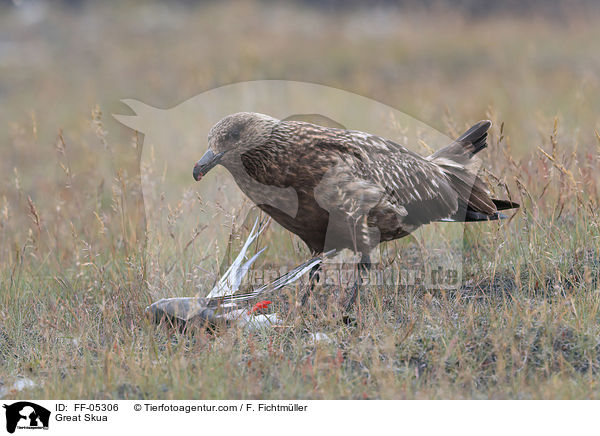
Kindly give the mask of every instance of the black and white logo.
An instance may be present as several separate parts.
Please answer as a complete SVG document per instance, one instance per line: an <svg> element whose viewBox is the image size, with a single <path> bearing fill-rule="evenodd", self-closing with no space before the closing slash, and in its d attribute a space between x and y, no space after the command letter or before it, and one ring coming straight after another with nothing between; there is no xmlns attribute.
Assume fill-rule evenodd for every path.
<svg viewBox="0 0 600 436"><path fill-rule="evenodd" d="M48 429L51 412L43 407L31 402L21 401L8 405L4 404L3 406L6 410L6 430L10 433L14 433L16 429Z"/></svg>

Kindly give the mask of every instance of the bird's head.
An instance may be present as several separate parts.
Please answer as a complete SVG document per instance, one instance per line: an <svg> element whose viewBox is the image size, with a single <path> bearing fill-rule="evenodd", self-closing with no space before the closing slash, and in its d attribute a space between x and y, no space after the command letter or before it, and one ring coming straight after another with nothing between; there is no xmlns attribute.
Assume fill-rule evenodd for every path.
<svg viewBox="0 0 600 436"><path fill-rule="evenodd" d="M244 152L262 144L270 137L273 126L280 121L262 113L242 112L226 116L215 124L208 133L208 149L194 167L193 174L195 180L199 181L211 169L219 163L227 167L229 164L233 165L240 160L240 155Z"/></svg>

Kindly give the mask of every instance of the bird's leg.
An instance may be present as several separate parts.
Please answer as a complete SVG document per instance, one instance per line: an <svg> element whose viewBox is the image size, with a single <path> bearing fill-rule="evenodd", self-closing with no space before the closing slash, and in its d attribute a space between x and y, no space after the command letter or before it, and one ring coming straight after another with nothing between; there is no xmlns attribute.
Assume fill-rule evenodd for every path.
<svg viewBox="0 0 600 436"><path fill-rule="evenodd" d="M304 294L301 299L301 305L304 306L307 302L310 295L315 286L320 280L320 273L322 265L319 263L313 267L309 273L309 285L307 290Z"/></svg>
<svg viewBox="0 0 600 436"><path fill-rule="evenodd" d="M351 289L351 294L350 298L345 307L346 311L350 310L354 304L357 298L360 288L363 284L363 276L367 274L370 269L371 265L370 256L367 254L362 254L360 262L358 264L358 276L354 284Z"/></svg>

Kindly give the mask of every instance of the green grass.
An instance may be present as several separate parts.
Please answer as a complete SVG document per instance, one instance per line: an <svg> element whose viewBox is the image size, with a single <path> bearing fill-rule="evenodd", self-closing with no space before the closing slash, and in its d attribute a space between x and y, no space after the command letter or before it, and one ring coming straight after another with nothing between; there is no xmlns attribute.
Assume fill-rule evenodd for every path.
<svg viewBox="0 0 600 436"><path fill-rule="evenodd" d="M591 43L600 37L594 18L574 15L561 20L490 18L474 23L455 15L389 12L386 19L366 11L331 15L270 4L212 5L171 12L169 20L150 6L128 3L119 10L93 5L80 12L87 21L64 10L48 9L45 19L26 32L10 14L0 15L0 36L21 50L9 51L0 69L2 158L0 165L0 380L6 388L23 375L37 386L5 394L9 398L598 398L600 390L600 296L599 189L600 61ZM284 328L250 334L233 328L214 337L200 331L183 334L150 324L143 309L157 298L192 294L197 283L208 289L216 276L231 233L235 252L246 207L225 201L226 208L210 212L211 223L225 223L202 230L196 240L187 230L191 218L207 212L195 193L156 209L166 230L156 245L144 252L144 216L138 160L142 140L105 115L123 111L117 99L133 97L167 108L206 89L235 81L268 78L315 81L366 95L412 114L451 136L473 122L488 116L494 123L490 144L483 157L491 188L504 198L504 184L522 208L513 219L498 223L468 225L464 239L464 287L445 292L416 288L377 287L362 296L356 327L340 323L331 288L319 288L313 304L299 316L289 315ZM309 255L299 240L273 224L262 240L271 247L265 262L295 266ZM314 344L306 331L326 332L332 341ZM201 195L218 194L215 180L206 179ZM411 245L406 241L386 246L391 254ZM77 41L70 38L84 23L87 29ZM377 23L378 32L364 33L369 22ZM233 180L221 171L218 181L231 185ZM391 266L404 267L397 258ZM239 24L225 28L223 21Z"/></svg>

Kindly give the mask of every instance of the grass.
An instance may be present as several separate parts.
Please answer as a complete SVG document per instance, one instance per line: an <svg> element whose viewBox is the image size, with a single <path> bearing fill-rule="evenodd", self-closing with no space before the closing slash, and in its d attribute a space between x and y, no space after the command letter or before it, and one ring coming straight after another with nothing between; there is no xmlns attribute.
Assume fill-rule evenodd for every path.
<svg viewBox="0 0 600 436"><path fill-rule="evenodd" d="M2 158L0 171L0 380L10 398L598 398L600 359L600 266L598 200L600 181L599 59L591 44L600 36L591 16L571 15L559 20L492 17L476 22L451 14L350 12L334 16L307 9L266 4L212 5L167 11L158 6L127 3L119 9L90 5L77 12L48 8L42 21L24 26L9 12L0 16L0 38L6 41L0 73ZM467 226L464 238L464 284L458 291L430 291L422 287L379 287L362 296L359 322L350 327L336 321L334 303L323 309L332 289L320 289L311 310L287 320L289 328L249 334L233 328L215 337L200 331L182 334L149 324L143 308L160 297L192 294L197 283L210 288L230 240L235 252L247 207L235 199L219 198L218 184L232 185L224 171L198 189L181 183L182 198L175 204L157 204L157 216L165 230L156 248L145 250L145 219L141 191L141 176L138 164L143 138L110 120L106 113L122 112L118 99L133 96L165 108L217 85L258 78L280 78L319 82L364 94L417 116L451 136L478 119L489 117L494 123L490 144L483 157L491 188L504 198L505 186L522 208L510 221ZM308 256L300 241L273 225L262 240L271 247L267 262L294 265ZM222 225L189 231L189 219L203 215ZM20 392L9 388L21 376L36 384ZM314 343L306 331L324 331L332 341ZM224 206L211 209L202 199L211 194ZM393 254L411 245L406 241L385 246ZM85 30L75 42L68 35ZM397 258L391 265L398 270L403 265ZM224 30L223 22L238 23Z"/></svg>

